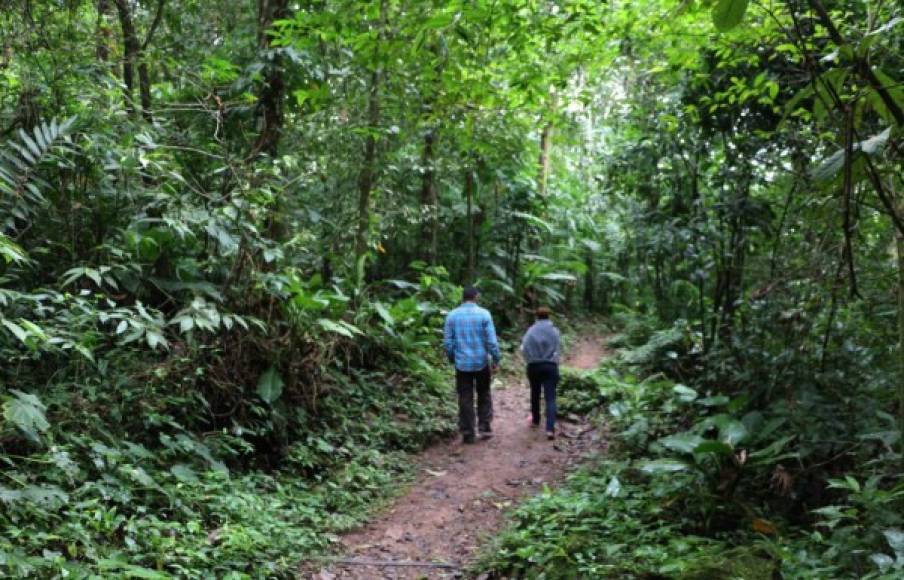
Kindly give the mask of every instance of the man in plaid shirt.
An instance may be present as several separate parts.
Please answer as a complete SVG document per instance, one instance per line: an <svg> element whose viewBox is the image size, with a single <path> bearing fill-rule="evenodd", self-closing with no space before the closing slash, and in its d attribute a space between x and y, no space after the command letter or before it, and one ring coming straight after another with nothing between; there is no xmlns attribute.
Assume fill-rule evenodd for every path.
<svg viewBox="0 0 904 580"><path fill-rule="evenodd" d="M476 304L480 293L473 287L467 287L463 293L463 303L448 314L444 327L444 345L448 359L455 366L459 408L459 427L465 443L473 443L475 439L475 419L474 396L475 388L477 393L477 417L481 439L492 438L491 422L493 417L491 391L491 375L490 358L494 370L499 364L501 357L494 326L490 313Z"/></svg>

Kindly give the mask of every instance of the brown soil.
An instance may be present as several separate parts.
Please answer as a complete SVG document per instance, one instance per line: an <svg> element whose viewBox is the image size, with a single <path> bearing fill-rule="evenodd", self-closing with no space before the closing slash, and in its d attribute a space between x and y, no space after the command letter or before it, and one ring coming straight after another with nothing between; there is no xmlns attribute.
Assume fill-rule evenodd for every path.
<svg viewBox="0 0 904 580"><path fill-rule="evenodd" d="M418 456L419 476L411 488L386 511L360 529L341 538L346 554L327 568L318 570L307 565L301 572L302 577L324 580L341 579L398 579L459 577L461 569L502 525L504 513L522 499L555 482L586 455L606 446L600 435L576 417L560 418L557 440L548 442L542 429L529 427L529 397L525 379L520 376L507 376L495 379L493 389L494 417L494 438L466 446L458 439L431 447ZM566 366L582 369L593 368L607 353L600 337L586 337L572 345Z"/></svg>

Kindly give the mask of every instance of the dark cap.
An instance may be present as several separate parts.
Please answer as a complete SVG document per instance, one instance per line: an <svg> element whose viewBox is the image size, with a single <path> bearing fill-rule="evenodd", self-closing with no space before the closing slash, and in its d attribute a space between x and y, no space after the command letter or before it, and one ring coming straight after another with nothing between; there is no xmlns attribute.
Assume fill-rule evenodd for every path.
<svg viewBox="0 0 904 580"><path fill-rule="evenodd" d="M473 301L479 296L479 292L476 287L472 286L466 286L463 291L463 301Z"/></svg>

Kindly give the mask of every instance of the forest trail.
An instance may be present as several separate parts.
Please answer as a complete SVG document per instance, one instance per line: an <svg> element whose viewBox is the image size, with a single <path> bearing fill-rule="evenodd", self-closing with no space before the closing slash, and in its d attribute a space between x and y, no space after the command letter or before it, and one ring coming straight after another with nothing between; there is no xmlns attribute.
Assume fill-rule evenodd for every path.
<svg viewBox="0 0 904 580"><path fill-rule="evenodd" d="M519 372L494 379L493 393L494 413L494 439L464 446L458 438L430 447L417 458L419 475L411 488L388 509L363 527L342 537L345 554L341 560L321 570L306 568L301 575L315 580L449 578L460 576L460 571L502 526L504 512L520 501L561 478L569 468L591 452L606 448L601 435L576 418L560 418L557 440L546 440L543 430L529 428L529 393L525 379ZM571 345L565 366L581 369L594 368L608 353L600 336L584 336Z"/></svg>

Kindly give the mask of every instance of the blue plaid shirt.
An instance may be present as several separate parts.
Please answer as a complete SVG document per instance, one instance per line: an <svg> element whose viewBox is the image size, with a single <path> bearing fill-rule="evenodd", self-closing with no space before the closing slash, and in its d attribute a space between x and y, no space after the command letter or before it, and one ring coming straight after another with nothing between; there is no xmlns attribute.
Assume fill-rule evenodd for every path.
<svg viewBox="0 0 904 580"><path fill-rule="evenodd" d="M449 360L454 363L456 370L471 372L481 370L487 366L489 355L495 363L499 363L501 357L494 326L490 313L472 302L465 302L449 313L446 319L444 329L444 346Z"/></svg>

